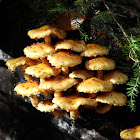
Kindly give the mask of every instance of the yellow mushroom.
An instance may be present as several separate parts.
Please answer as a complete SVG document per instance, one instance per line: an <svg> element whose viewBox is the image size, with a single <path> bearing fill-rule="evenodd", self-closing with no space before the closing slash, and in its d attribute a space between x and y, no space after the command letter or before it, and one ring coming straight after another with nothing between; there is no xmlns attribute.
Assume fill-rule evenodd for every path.
<svg viewBox="0 0 140 140"><path fill-rule="evenodd" d="M28 31L28 34L31 39L36 39L45 38L45 43L47 44L51 44L51 37L58 37L60 39L64 39L66 36L66 32L63 30L61 30L52 26L48 25L45 25L39 28L35 29L33 29Z"/></svg>

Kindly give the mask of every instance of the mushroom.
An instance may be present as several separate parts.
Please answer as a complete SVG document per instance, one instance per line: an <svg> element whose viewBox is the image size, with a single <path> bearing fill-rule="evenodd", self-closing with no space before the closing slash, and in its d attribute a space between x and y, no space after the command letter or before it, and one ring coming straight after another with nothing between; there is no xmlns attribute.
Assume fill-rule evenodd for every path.
<svg viewBox="0 0 140 140"><path fill-rule="evenodd" d="M41 63L39 64L27 67L25 70L25 73L36 77L39 78L48 78L49 77L58 75L61 71L61 69L58 69L54 67L48 65L44 63Z"/></svg>
<svg viewBox="0 0 140 140"><path fill-rule="evenodd" d="M113 91L109 92L101 93L101 94L97 96L96 101L103 103L105 103L116 106L122 106L126 104L127 98L125 94L118 92Z"/></svg>
<svg viewBox="0 0 140 140"><path fill-rule="evenodd" d="M86 49L86 45L84 41L82 40L64 40L66 41L61 42L63 41L57 43L55 46L55 49L56 51L60 49L68 49L72 50L76 52L81 52L85 50Z"/></svg>
<svg viewBox="0 0 140 140"><path fill-rule="evenodd" d="M51 37L56 38L54 37L58 37L60 39L64 39L66 36L66 32L63 30L61 30L52 26L48 25L45 25L39 28L35 29L33 29L28 31L28 34L31 39L36 39L45 38L45 43L47 44L51 44Z"/></svg>
<svg viewBox="0 0 140 140"><path fill-rule="evenodd" d="M57 109L58 109L58 106L56 104L52 103L52 100L44 100L40 102L39 103L36 107L36 109L42 112L52 112Z"/></svg>
<svg viewBox="0 0 140 140"><path fill-rule="evenodd" d="M103 114L109 111L112 107L113 106L109 104L105 104L101 103L100 104L99 103L95 109L96 112L100 114Z"/></svg>
<svg viewBox="0 0 140 140"><path fill-rule="evenodd" d="M73 95L69 96L55 97L54 97L52 101L54 103L58 105L62 110L66 110L68 113L69 111L72 119L77 119L80 113L80 111L79 107L82 106L86 105L91 106L92 106L96 107L98 104L95 99L81 97L78 95L71 96Z"/></svg>
<svg viewBox="0 0 140 140"><path fill-rule="evenodd" d="M26 64L26 63L28 59L29 58L27 58L23 56L20 57L11 59L9 59L6 63L6 64L9 70L10 69L12 71L13 71L19 66Z"/></svg>
<svg viewBox="0 0 140 140"><path fill-rule="evenodd" d="M35 43L30 46L25 47L23 51L25 52L23 53L27 56L26 57L33 59L36 59L43 58L53 53L55 53L55 50L53 46L49 44L41 43Z"/></svg>
<svg viewBox="0 0 140 140"><path fill-rule="evenodd" d="M107 57L99 56L101 57L97 57L90 60L87 60L85 63L85 67L89 70L97 70L97 76L98 78L102 78L103 76L103 70L111 70L115 68L115 62L111 59L105 58Z"/></svg>
<svg viewBox="0 0 140 140"><path fill-rule="evenodd" d="M85 47L87 47L81 54L81 56L89 57L93 57L107 55L109 51L108 49L103 46L102 46L98 44L87 44L87 46Z"/></svg>
<svg viewBox="0 0 140 140"><path fill-rule="evenodd" d="M69 77L72 78L79 78L85 80L94 76L94 72L92 71L80 69L79 69L77 70L76 70L69 74Z"/></svg>
<svg viewBox="0 0 140 140"><path fill-rule="evenodd" d="M39 88L39 84L40 83L36 82L31 81L33 82L28 81L27 82L21 83L18 84L14 89L15 92L16 90L17 94L24 96L22 97L26 96L31 97L29 96L40 94L41 92L41 90Z"/></svg>
<svg viewBox="0 0 140 140"><path fill-rule="evenodd" d="M104 78L104 80L112 82L114 84L122 84L126 83L127 79L128 81L128 76L125 74L117 70L112 70L114 71L111 71L105 74L103 78Z"/></svg>
<svg viewBox="0 0 140 140"><path fill-rule="evenodd" d="M90 78L86 80L81 82L77 87L78 92L91 93L89 94L100 92L100 91L103 92L108 92L112 90L113 88L113 84L111 82L105 81L95 77L91 77L93 78Z"/></svg>
<svg viewBox="0 0 140 140"><path fill-rule="evenodd" d="M68 78L64 76L58 75L58 76L47 79L43 78L40 79L40 83L39 88L42 90L52 90L56 92L65 91L70 88L74 85L76 85L78 83L77 80L72 78Z"/></svg>
<svg viewBox="0 0 140 140"><path fill-rule="evenodd" d="M81 63L82 62L82 58L78 55L71 53L63 51L59 51L61 52L58 52L54 54L49 55L47 58L49 61L49 62L51 65L56 67L57 68L61 68L62 72L66 75L67 75L69 71L68 68L69 67L73 67Z"/></svg>
<svg viewBox="0 0 140 140"><path fill-rule="evenodd" d="M54 54L49 55L47 58L51 64L52 65L56 67L56 68L69 67L73 67L81 63L82 61L81 57L78 55L71 53L63 51L59 51L61 52L58 52Z"/></svg>
<svg viewBox="0 0 140 140"><path fill-rule="evenodd" d="M126 129L122 131L121 131L120 135L121 139L128 140L136 140L140 139L140 125L135 127L134 128Z"/></svg>

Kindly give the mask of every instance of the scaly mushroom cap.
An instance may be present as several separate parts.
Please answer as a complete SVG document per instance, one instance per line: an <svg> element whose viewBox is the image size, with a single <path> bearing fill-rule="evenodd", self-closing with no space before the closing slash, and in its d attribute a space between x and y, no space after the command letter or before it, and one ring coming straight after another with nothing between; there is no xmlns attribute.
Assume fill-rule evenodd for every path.
<svg viewBox="0 0 140 140"><path fill-rule="evenodd" d="M18 92L16 93L22 95L24 98L24 96L28 96L28 97L32 95L36 95L41 93L40 89L39 88L39 83L37 82L30 82L28 81L24 83L19 83L14 89L14 91Z"/></svg>
<svg viewBox="0 0 140 140"><path fill-rule="evenodd" d="M55 46L55 50L64 49L70 49L76 52L81 52L85 50L86 48L85 42L82 40L79 41L75 40L66 40L62 42L58 42Z"/></svg>
<svg viewBox="0 0 140 140"><path fill-rule="evenodd" d="M28 31L28 36L32 39L34 39L38 38L36 39L44 38L46 36L51 35L56 36L60 39L64 39L66 36L66 32L63 30L61 30L52 26L48 25L45 25L39 28L35 29L33 29Z"/></svg>
<svg viewBox="0 0 140 140"><path fill-rule="evenodd" d="M92 94L90 93L96 93L101 91L102 92L108 92L112 90L113 88L113 84L111 82L105 81L95 77L91 77L93 78L90 78L82 82L77 86L77 90L80 92L88 93Z"/></svg>
<svg viewBox="0 0 140 140"><path fill-rule="evenodd" d="M50 45L43 43L34 43L33 45L29 46L28 46L23 50L25 55L27 56L25 57L28 57L32 59L44 58L45 57L50 54L55 53L55 50L52 45Z"/></svg>
<svg viewBox="0 0 140 140"><path fill-rule="evenodd" d="M81 56L90 57L95 57L99 55L100 56L107 55L109 51L108 49L98 44L87 44L87 46L86 50L81 53Z"/></svg>
<svg viewBox="0 0 140 140"><path fill-rule="evenodd" d="M76 70L69 74L69 77L72 78L79 78L85 80L94 76L94 72L93 71L78 69L80 70Z"/></svg>
<svg viewBox="0 0 140 140"><path fill-rule="evenodd" d="M48 62L52 64L50 65L57 67L55 68L69 67L73 67L81 63L82 61L81 57L78 55L67 52L61 51L59 52L58 52L54 54L48 56L47 59L50 61Z"/></svg>
<svg viewBox="0 0 140 140"><path fill-rule="evenodd" d="M26 63L28 59L29 58L27 58L23 56L22 57L11 59L9 59L6 63L6 64L9 70L10 69L12 71L14 71L18 66L26 64Z"/></svg>
<svg viewBox="0 0 140 140"><path fill-rule="evenodd" d="M98 104L95 99L86 98L78 96L79 95L75 95L73 96L59 97L57 97L53 98L52 102L58 105L62 110L66 110L68 112L76 110L80 107L78 106L85 105L92 106L96 107Z"/></svg>
<svg viewBox="0 0 140 140"><path fill-rule="evenodd" d="M65 91L70 88L74 85L75 85L79 82L77 80L72 78L68 78L64 76L58 75L58 76L48 79L40 79L40 83L39 88L43 90L52 90L56 92Z"/></svg>
<svg viewBox="0 0 140 140"><path fill-rule="evenodd" d="M97 57L90 60L87 60L85 64L85 67L89 70L111 70L115 68L115 62L112 60L105 57Z"/></svg>
<svg viewBox="0 0 140 140"><path fill-rule="evenodd" d="M125 94L118 92L112 91L110 92L102 93L98 96L97 97L96 99L98 102L105 103L116 106L122 106L126 104L127 99L126 95L123 95Z"/></svg>
<svg viewBox="0 0 140 140"><path fill-rule="evenodd" d="M114 84L122 84L126 83L127 79L128 81L128 76L125 74L117 70L112 70L114 71L109 72L104 75L104 80L106 80L112 82Z"/></svg>
<svg viewBox="0 0 140 140"><path fill-rule="evenodd" d="M58 75L61 71L61 69L58 69L54 67L47 65L43 63L42 63L28 67L25 69L25 73L36 77L39 78L45 78Z"/></svg>
<svg viewBox="0 0 140 140"><path fill-rule="evenodd" d="M120 134L121 139L128 140L136 140L140 139L140 125L138 126L137 126L133 128L123 130Z"/></svg>

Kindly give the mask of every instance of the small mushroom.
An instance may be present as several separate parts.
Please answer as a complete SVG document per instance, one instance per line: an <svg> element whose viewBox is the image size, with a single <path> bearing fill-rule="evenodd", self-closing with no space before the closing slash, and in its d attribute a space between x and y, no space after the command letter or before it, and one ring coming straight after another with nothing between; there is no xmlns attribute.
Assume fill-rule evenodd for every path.
<svg viewBox="0 0 140 140"><path fill-rule="evenodd" d="M140 125L133 128L127 129L126 129L122 131L121 131L120 135L121 139L128 140L139 140L140 138Z"/></svg>
<svg viewBox="0 0 140 140"><path fill-rule="evenodd" d="M61 52L58 52L54 54L49 55L47 58L49 60L50 64L58 68L67 67L73 67L81 63L82 61L81 57L78 55L71 53L63 51L59 51Z"/></svg>
<svg viewBox="0 0 140 140"><path fill-rule="evenodd" d="M62 49L60 50L64 49L68 50L69 49L76 52L81 52L85 50L86 49L86 45L84 41L82 40L66 40L64 41L59 42L55 45L55 49L56 51Z"/></svg>
<svg viewBox="0 0 140 140"><path fill-rule="evenodd" d="M113 91L109 92L101 93L101 94L97 96L96 101L103 103L104 103L116 106L122 106L126 104L127 98L125 94L118 92Z"/></svg>
<svg viewBox="0 0 140 140"><path fill-rule="evenodd" d="M103 92L108 92L112 90L113 88L113 84L111 82L105 81L95 77L91 77L93 78L90 78L86 80L81 82L77 87L78 92L91 93L89 94L100 92L100 91Z"/></svg>
<svg viewBox="0 0 140 140"><path fill-rule="evenodd" d="M69 70L68 67L73 67L81 63L82 62L82 58L78 55L71 53L63 51L59 51L61 52L58 52L54 54L48 56L47 58L49 61L49 62L51 65L56 67L57 68L61 68L62 72L64 75L68 75Z"/></svg>
<svg viewBox="0 0 140 140"><path fill-rule="evenodd" d="M22 97L26 96L31 97L29 96L40 94L41 92L41 90L39 88L39 83L37 82L32 82L34 81L30 82L32 81L28 81L24 83L19 83L14 89L15 92L16 90L17 94L24 96Z"/></svg>
<svg viewBox="0 0 140 140"><path fill-rule="evenodd" d="M96 112L100 114L104 114L108 112L112 107L112 105L108 104L98 104L98 105L95 109Z"/></svg>
<svg viewBox="0 0 140 140"><path fill-rule="evenodd" d="M40 102L39 103L36 108L36 109L42 112L52 112L57 109L58 109L58 106L56 104L52 103L52 100L44 100Z"/></svg>
<svg viewBox="0 0 140 140"><path fill-rule="evenodd" d="M90 60L87 60L85 63L85 67L89 70L97 70L97 76L98 78L102 78L103 76L103 70L111 70L115 68L115 62L111 59L105 58L107 57L99 56L101 57L97 57Z"/></svg>
<svg viewBox="0 0 140 140"><path fill-rule="evenodd" d="M58 75L61 71L61 69L58 69L54 67L48 65L44 63L41 63L39 64L27 67L25 70L25 73L36 77L39 78L44 78Z"/></svg>
<svg viewBox="0 0 140 140"><path fill-rule="evenodd" d="M58 37L60 39L64 39L66 36L66 32L63 30L61 30L52 26L48 25L45 25L39 28L35 29L33 29L28 31L28 34L31 39L36 39L45 38L45 43L47 44L51 44L51 37L56 38L54 37Z"/></svg>
<svg viewBox="0 0 140 140"><path fill-rule="evenodd" d="M53 98L52 102L58 105L62 110L66 110L68 112L72 111L76 111L80 106L89 105L87 106L92 106L96 107L98 104L96 101L96 99L87 98L81 97L78 95L71 96L73 95L69 96L57 97Z"/></svg>
<svg viewBox="0 0 140 140"><path fill-rule="evenodd" d="M58 76L47 79L42 78L40 79L40 83L39 88L42 90L52 90L56 92L65 91L78 83L76 79L71 78L59 75Z"/></svg>
<svg viewBox="0 0 140 140"><path fill-rule="evenodd" d="M94 76L94 72L92 71L80 69L79 69L77 70L76 70L69 74L69 77L72 78L79 78L85 80Z"/></svg>
<svg viewBox="0 0 140 140"><path fill-rule="evenodd" d="M26 56L27 57L32 59L36 59L43 58L51 54L55 53L55 50L53 46L49 44L41 43L35 43L30 46L25 47L23 51L24 51L24 53Z"/></svg>
<svg viewBox="0 0 140 140"><path fill-rule="evenodd" d="M126 83L127 79L128 81L128 76L125 74L117 70L112 70L114 71L111 71L105 74L103 78L104 78L104 80L112 82L114 84L122 84Z"/></svg>
<svg viewBox="0 0 140 140"><path fill-rule="evenodd" d="M9 70L10 69L12 71L13 71L19 66L26 64L26 63L28 59L29 58L27 58L23 56L20 57L11 59L9 59L6 63L6 64Z"/></svg>
<svg viewBox="0 0 140 140"><path fill-rule="evenodd" d="M107 55L109 51L108 49L103 46L102 46L98 44L87 44L87 46L85 47L87 47L81 54L81 56L89 57L93 57Z"/></svg>

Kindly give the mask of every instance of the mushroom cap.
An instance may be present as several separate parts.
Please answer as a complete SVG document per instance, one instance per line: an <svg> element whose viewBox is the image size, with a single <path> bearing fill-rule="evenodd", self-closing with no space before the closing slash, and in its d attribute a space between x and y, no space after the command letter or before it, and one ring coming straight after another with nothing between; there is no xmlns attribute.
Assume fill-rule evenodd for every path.
<svg viewBox="0 0 140 140"><path fill-rule="evenodd" d="M112 105L108 104L98 104L98 105L95 109L97 113L102 114L103 114L109 111L112 107Z"/></svg>
<svg viewBox="0 0 140 140"><path fill-rule="evenodd" d="M55 50L64 49L70 49L76 52L81 52L85 50L86 48L85 42L82 40L64 40L66 41L61 42L63 41L57 43L55 46Z"/></svg>
<svg viewBox="0 0 140 140"><path fill-rule="evenodd" d="M75 85L79 82L77 80L72 78L68 78L64 76L58 75L58 76L50 78L51 79L45 79L41 78L40 81L39 89L40 88L42 90L52 90L56 92L65 91L70 88L74 85Z"/></svg>
<svg viewBox="0 0 140 140"><path fill-rule="evenodd" d="M85 63L85 67L89 70L111 70L115 68L115 62L112 60L105 57L99 56L101 57L97 57L90 60L87 60Z"/></svg>
<svg viewBox="0 0 140 140"><path fill-rule="evenodd" d="M72 78L79 78L85 80L94 76L94 72L92 71L79 69L77 70L76 70L69 74L69 77Z"/></svg>
<svg viewBox="0 0 140 140"><path fill-rule="evenodd" d="M22 95L24 98L24 96L28 96L28 97L32 95L36 95L41 93L40 89L39 88L39 83L37 82L30 82L28 81L24 83L19 83L14 89L14 91L18 92L16 93Z"/></svg>
<svg viewBox="0 0 140 140"><path fill-rule="evenodd" d="M61 71L61 70L51 66L47 65L43 63L42 63L28 67L25 69L25 73L36 77L39 78L44 78L58 75Z"/></svg>
<svg viewBox="0 0 140 140"><path fill-rule="evenodd" d="M9 59L6 63L6 64L9 70L10 69L12 71L14 71L18 66L23 65L27 62L28 58L27 58L23 56L22 56L18 58Z"/></svg>
<svg viewBox="0 0 140 140"><path fill-rule="evenodd" d="M123 95L125 94L118 92L113 91L109 92L103 93L98 96L97 97L96 99L98 102L105 103L116 106L122 106L126 104L127 99L126 95Z"/></svg>
<svg viewBox="0 0 140 140"><path fill-rule="evenodd" d="M135 127L134 128L126 129L122 131L121 131L120 135L121 139L128 140L136 140L140 139L140 125Z"/></svg>
<svg viewBox="0 0 140 140"><path fill-rule="evenodd" d="M102 92L108 92L112 90L113 88L113 84L111 82L105 81L95 77L91 77L93 78L90 78L82 82L77 86L77 90L80 92L89 93L96 93L101 91Z"/></svg>
<svg viewBox="0 0 140 140"><path fill-rule="evenodd" d="M44 38L46 36L51 35L56 36L60 39L64 39L66 36L66 32L63 30L61 30L52 26L48 25L45 25L39 28L35 29L33 29L28 31L28 35L31 39L35 39L35 38L39 39L40 38Z"/></svg>
<svg viewBox="0 0 140 140"><path fill-rule="evenodd" d="M55 68L69 67L73 67L81 63L82 61L81 57L78 55L63 51L59 51L61 52L58 52L54 54L49 55L47 58L49 61L50 64L51 62L51 65L57 67Z"/></svg>
<svg viewBox="0 0 140 140"><path fill-rule="evenodd" d="M36 108L38 110L42 112L51 112L58 108L58 106L56 104L52 103L52 100L44 100L40 102L39 103Z"/></svg>
<svg viewBox="0 0 140 140"><path fill-rule="evenodd" d="M95 57L99 55L100 56L107 55L109 51L109 50L103 46L102 46L98 44L87 44L87 46L86 50L84 50L81 54L81 56L90 57Z"/></svg>
<svg viewBox="0 0 140 140"><path fill-rule="evenodd" d="M27 56L25 57L28 57L32 59L44 58L45 57L50 54L55 53L55 50L52 45L50 45L43 43L34 43L33 45L29 46L28 46L23 50L25 55Z"/></svg>
<svg viewBox="0 0 140 140"><path fill-rule="evenodd" d="M80 107L79 106L83 105L87 105L96 107L98 104L95 99L81 97L77 95L72 96L58 97L53 98L52 102L58 105L62 110L66 110L68 112L76 110Z"/></svg>
<svg viewBox="0 0 140 140"><path fill-rule="evenodd" d="M121 84L126 83L127 79L128 81L128 76L125 74L117 70L112 70L114 71L111 71L105 74L104 76L104 80L106 80L112 82L114 84Z"/></svg>

